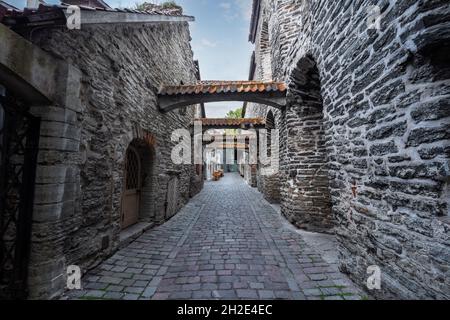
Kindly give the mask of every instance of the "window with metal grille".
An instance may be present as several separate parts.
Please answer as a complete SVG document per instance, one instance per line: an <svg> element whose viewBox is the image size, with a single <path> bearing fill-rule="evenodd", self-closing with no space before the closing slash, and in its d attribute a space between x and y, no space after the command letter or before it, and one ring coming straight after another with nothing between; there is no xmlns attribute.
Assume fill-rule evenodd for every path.
<svg viewBox="0 0 450 320"><path fill-rule="evenodd" d="M139 177L140 165L137 151L133 148L130 147L127 152L126 167L126 189L128 190L132 190L139 189L139 185L140 181Z"/></svg>

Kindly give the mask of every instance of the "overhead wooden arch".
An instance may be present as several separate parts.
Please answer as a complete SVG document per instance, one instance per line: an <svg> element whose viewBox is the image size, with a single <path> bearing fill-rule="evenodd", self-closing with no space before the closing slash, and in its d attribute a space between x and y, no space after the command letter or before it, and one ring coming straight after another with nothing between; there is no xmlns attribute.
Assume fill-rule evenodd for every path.
<svg viewBox="0 0 450 320"><path fill-rule="evenodd" d="M200 119L195 119L193 126L197 122L201 122L202 126L202 129L204 132L212 129L218 129L222 130L229 129L251 130L255 129L256 130L265 128L265 123L264 119L260 118L241 118L237 119L217 118L204 118Z"/></svg>
<svg viewBox="0 0 450 320"><path fill-rule="evenodd" d="M235 101L252 102L266 105L281 109L285 107L286 103L286 87L284 83L276 82L240 81L203 81L192 85L170 86L163 86L158 95L159 108L161 112L167 112L188 106L202 103L228 101Z"/></svg>

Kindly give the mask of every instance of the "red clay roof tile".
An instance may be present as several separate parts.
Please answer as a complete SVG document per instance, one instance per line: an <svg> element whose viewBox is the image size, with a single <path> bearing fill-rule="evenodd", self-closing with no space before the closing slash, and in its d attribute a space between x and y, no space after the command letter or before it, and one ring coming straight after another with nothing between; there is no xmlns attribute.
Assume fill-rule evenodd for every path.
<svg viewBox="0 0 450 320"><path fill-rule="evenodd" d="M203 118L201 119L197 119L194 121L201 121L203 126L221 126L225 127L230 126L264 126L265 124L265 120L261 118L247 118L233 119L219 118L221 119L215 118Z"/></svg>
<svg viewBox="0 0 450 320"><path fill-rule="evenodd" d="M162 95L194 94L207 93L212 93L257 92L264 92L277 91L282 92L286 91L286 85L281 82L272 82L250 81L200 81L195 85L163 86L160 90L159 94Z"/></svg>

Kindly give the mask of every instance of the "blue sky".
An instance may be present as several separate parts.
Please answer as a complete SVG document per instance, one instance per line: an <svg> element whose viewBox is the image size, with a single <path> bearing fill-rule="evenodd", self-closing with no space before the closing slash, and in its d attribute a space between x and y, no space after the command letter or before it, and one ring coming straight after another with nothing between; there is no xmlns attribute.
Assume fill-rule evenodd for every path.
<svg viewBox="0 0 450 320"><path fill-rule="evenodd" d="M195 59L199 60L202 78L204 80L247 80L248 76L250 56L253 49L248 39L252 0L177 0L176 2L182 6L185 14L195 16L196 21L190 24L192 43ZM228 111L242 106L242 102L221 103L207 104L207 117L224 117ZM111 7L132 7L143 0L105 0ZM20 8L25 6L26 0L5 0ZM60 3L56 0L47 0L48 3ZM162 1L150 1L154 2L164 2Z"/></svg>

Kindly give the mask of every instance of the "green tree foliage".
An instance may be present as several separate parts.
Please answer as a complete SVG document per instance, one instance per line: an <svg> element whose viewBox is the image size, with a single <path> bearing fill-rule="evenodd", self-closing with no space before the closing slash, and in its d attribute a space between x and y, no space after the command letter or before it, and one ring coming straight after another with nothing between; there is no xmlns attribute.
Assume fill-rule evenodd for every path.
<svg viewBox="0 0 450 320"><path fill-rule="evenodd" d="M242 118L242 113L243 109L241 108L237 108L239 109L229 111L226 116L227 119L238 119ZM226 134L231 135L237 135L237 133L238 131L234 129L227 129L226 132Z"/></svg>
<svg viewBox="0 0 450 320"><path fill-rule="evenodd" d="M182 10L182 7L179 5L174 1L166 1L162 3L161 6L164 9L177 9Z"/></svg>
<svg viewBox="0 0 450 320"><path fill-rule="evenodd" d="M237 108L239 109L229 111L226 116L227 119L237 119L242 118L242 113L243 109L241 108Z"/></svg>
<svg viewBox="0 0 450 320"><path fill-rule="evenodd" d="M176 9L180 11L182 14L183 10L182 7L179 5L174 1L165 1L160 4L150 3L151 2L136 3L135 8L137 10L143 10L141 11L151 10L155 8L166 9Z"/></svg>

